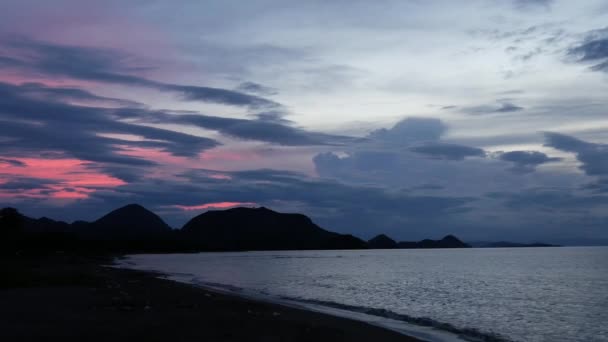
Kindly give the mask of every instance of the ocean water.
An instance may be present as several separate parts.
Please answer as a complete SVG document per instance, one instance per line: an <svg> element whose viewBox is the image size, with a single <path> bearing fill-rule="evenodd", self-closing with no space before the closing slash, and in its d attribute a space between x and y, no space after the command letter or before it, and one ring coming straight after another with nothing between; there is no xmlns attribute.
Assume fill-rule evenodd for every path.
<svg viewBox="0 0 608 342"><path fill-rule="evenodd" d="M386 318L385 325L395 328L402 324L404 332L415 332L414 327L424 327L419 336L438 341L448 341L448 335L457 340L482 341L608 341L608 247L565 247L559 248L450 249L428 250L300 251L182 254L158 255L133 255L122 261L123 267L164 272L177 280L270 299L295 303L337 314L378 323L380 318Z"/></svg>

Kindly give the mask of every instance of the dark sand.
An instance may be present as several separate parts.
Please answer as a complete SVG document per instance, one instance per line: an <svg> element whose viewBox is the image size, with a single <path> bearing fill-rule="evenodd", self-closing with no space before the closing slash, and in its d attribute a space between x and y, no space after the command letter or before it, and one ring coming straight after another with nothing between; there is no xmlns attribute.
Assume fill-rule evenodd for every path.
<svg viewBox="0 0 608 342"><path fill-rule="evenodd" d="M110 263L110 259L58 256L40 258L0 259L0 341L59 341L63 342L104 341L270 341L419 341L406 336L361 322L273 304L253 301L234 296L216 293L188 285L155 278L153 274L98 266L104 263Z"/></svg>

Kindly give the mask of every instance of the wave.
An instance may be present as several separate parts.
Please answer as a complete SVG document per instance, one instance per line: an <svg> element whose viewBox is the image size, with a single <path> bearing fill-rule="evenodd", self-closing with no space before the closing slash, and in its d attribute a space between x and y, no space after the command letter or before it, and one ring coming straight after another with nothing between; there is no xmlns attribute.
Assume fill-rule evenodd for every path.
<svg viewBox="0 0 608 342"><path fill-rule="evenodd" d="M201 281L197 279L193 279L189 281L193 285L227 291L233 293L239 293L242 295L249 295L257 299L279 299L279 301L284 301L315 305L348 311L390 319L418 326L428 327L447 332L455 335L464 340L474 342L515 342L515 341L499 334L488 332L484 332L474 328L463 328L455 326L451 324L438 321L425 317L416 317L398 313L385 309L351 305L328 301L282 296L275 296L265 291L248 291L243 288L235 286L217 283Z"/></svg>
<svg viewBox="0 0 608 342"><path fill-rule="evenodd" d="M285 301L295 303L309 304L374 316L391 319L413 325L432 328L450 333L455 335L460 339L473 342L515 342L515 341L499 334L488 332L484 332L474 328L460 327L425 317L416 317L398 313L385 309L351 305L328 301L282 296L275 296L265 291L258 290L254 291L247 290L241 287L213 282L202 281L194 277L187 280L178 276L173 279L186 282L196 286L208 288L246 296L254 299L269 300L275 299L279 302ZM170 275L177 275L175 272Z"/></svg>
<svg viewBox="0 0 608 342"><path fill-rule="evenodd" d="M339 258L343 258L343 256L296 256L276 255L271 255L268 257L270 257L274 259L328 259Z"/></svg>
<svg viewBox="0 0 608 342"><path fill-rule="evenodd" d="M449 332L456 335L460 338L468 341L477 342L514 342L513 340L499 334L488 332L484 332L474 328L461 328L448 323L441 322L425 317L416 317L398 313L385 309L350 305L327 301L287 297L280 297L281 299L323 306L343 310L349 311L391 319L415 325L434 328L440 330Z"/></svg>

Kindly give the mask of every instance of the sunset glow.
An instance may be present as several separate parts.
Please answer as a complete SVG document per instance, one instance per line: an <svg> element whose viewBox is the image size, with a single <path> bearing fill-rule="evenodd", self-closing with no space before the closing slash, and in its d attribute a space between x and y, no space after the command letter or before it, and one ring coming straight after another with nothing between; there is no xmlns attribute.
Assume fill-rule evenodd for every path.
<svg viewBox="0 0 608 342"><path fill-rule="evenodd" d="M180 205L175 205L174 207L178 208L185 211L205 210L212 209L224 209L243 206L244 207L249 207L256 206L256 203L248 202L218 202L214 203L208 203L197 205L188 206Z"/></svg>

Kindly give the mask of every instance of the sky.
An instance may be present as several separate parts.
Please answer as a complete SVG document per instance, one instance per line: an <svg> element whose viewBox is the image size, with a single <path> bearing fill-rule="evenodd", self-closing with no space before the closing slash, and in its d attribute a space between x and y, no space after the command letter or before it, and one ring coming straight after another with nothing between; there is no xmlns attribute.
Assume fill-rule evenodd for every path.
<svg viewBox="0 0 608 342"><path fill-rule="evenodd" d="M131 203L143 204L176 228L203 211L242 206L265 206L280 212L303 212L324 228L368 239L382 232L398 240L414 240L454 234L468 241L508 240L522 242L541 241L568 244L608 244L608 0L340 1L67 1L4 0L0 4L0 206L12 206L33 217L46 216L67 221L96 219L112 209Z"/></svg>

